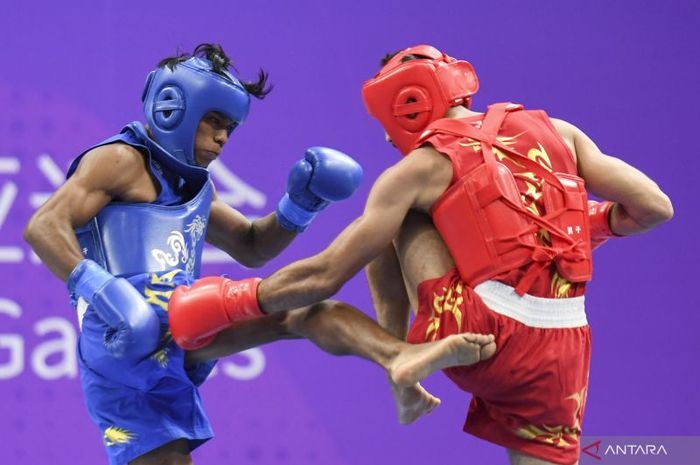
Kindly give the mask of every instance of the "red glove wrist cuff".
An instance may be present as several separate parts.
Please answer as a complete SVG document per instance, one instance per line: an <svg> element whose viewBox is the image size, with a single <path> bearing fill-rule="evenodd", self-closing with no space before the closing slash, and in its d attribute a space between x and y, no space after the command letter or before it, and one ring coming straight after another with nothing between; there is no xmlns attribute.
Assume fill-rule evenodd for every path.
<svg viewBox="0 0 700 465"><path fill-rule="evenodd" d="M257 291L259 284L263 279L255 277L237 281L228 281L228 285L224 293L224 306L231 322L245 320L265 316L258 303L257 296Z"/></svg>
<svg viewBox="0 0 700 465"><path fill-rule="evenodd" d="M610 226L610 216L615 203L610 201L597 202L589 200L588 204L589 210L589 216L591 245L592 249L596 249L612 237L620 237L620 235L614 233Z"/></svg>
<svg viewBox="0 0 700 465"><path fill-rule="evenodd" d="M610 214L615 202L607 201L599 202L589 201L588 205L589 209L589 214L591 238L595 238L604 239L615 236L610 227Z"/></svg>

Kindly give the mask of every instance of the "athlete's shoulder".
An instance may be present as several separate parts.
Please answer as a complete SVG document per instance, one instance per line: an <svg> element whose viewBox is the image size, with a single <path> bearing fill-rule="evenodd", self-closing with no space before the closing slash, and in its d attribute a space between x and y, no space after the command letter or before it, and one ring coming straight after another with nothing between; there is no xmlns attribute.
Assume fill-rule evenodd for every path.
<svg viewBox="0 0 700 465"><path fill-rule="evenodd" d="M127 169L131 167L144 167L143 153L135 147L125 142L118 141L105 145L101 145L86 152L80 164L84 164L90 161L97 164L114 169Z"/></svg>
<svg viewBox="0 0 700 465"><path fill-rule="evenodd" d="M446 156L431 145L427 144L413 150L395 166L404 165L406 169L414 170L419 172L428 173L437 168L443 165L450 165L450 163Z"/></svg>
<svg viewBox="0 0 700 465"><path fill-rule="evenodd" d="M428 186L441 185L450 180L452 175L452 165L449 159L445 155L429 145L425 145L412 151L398 163L391 168L386 172L393 171L392 175L402 183L406 188L411 187L420 190L425 190Z"/></svg>
<svg viewBox="0 0 700 465"><path fill-rule="evenodd" d="M133 146L119 142L98 146L87 151L80 159L74 172L71 177L89 185L119 194L126 190L131 189L135 183L144 176L147 169L143 154Z"/></svg>
<svg viewBox="0 0 700 465"><path fill-rule="evenodd" d="M575 154L576 140L587 136L577 127L569 122L559 118L549 117L550 122L556 131L566 142Z"/></svg>
<svg viewBox="0 0 700 465"><path fill-rule="evenodd" d="M549 116L549 120L557 131L563 136L570 136L572 137L581 132L579 128L567 121L562 119Z"/></svg>

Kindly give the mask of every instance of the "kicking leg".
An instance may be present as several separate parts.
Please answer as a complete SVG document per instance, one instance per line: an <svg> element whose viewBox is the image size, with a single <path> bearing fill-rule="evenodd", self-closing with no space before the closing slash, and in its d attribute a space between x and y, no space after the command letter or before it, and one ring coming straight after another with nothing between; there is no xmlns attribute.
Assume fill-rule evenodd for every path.
<svg viewBox="0 0 700 465"><path fill-rule="evenodd" d="M481 347L490 343L488 336L472 335L456 335L436 342L414 345L399 340L377 325L375 321L348 304L334 301L325 301L311 306L256 319L240 322L218 334L213 342L207 346L187 353L187 363L199 362L229 355L253 347L283 339L306 338L323 350L334 355L355 355L377 363L384 368L395 383L401 386L409 386L435 371L454 365L467 365L478 362L482 358Z"/></svg>
<svg viewBox="0 0 700 465"><path fill-rule="evenodd" d="M420 344L409 344L391 335L365 314L345 303L333 301L325 301L305 308L288 312L287 328L290 332L310 340L320 348L329 353L336 355L355 355L379 364L387 371L392 381L400 386L411 386L435 371L458 365L471 365L483 359L484 347L492 344L493 337L466 333L452 336L435 342Z"/></svg>
<svg viewBox="0 0 700 465"><path fill-rule="evenodd" d="M212 343L202 348L186 352L186 363L189 364L216 359L276 341L284 339L296 339L302 337L290 332L287 325L288 315L283 312L261 318L246 320L239 322L217 334Z"/></svg>
<svg viewBox="0 0 700 465"><path fill-rule="evenodd" d="M490 337L478 335L457 335L435 342L413 345L398 339L383 329L373 320L350 305L335 301L325 301L311 306L256 319L240 322L218 334L213 342L206 347L188 352L186 362L191 363L217 358L281 339L306 338L323 350L334 355L355 355L379 364L387 371L394 382L401 386L409 386L435 371L454 365L467 365L478 362L482 357L482 346L490 344Z"/></svg>
<svg viewBox="0 0 700 465"><path fill-rule="evenodd" d="M355 355L376 363L385 369L389 377L397 407L400 424L409 424L437 407L440 401L422 388L418 383L423 378L438 370L457 365L468 365L478 362L482 358L483 346L492 344L492 336L466 334L454 335L439 341L422 344L409 344L391 335L363 313L342 302L325 301L309 307L288 312L286 325L290 332L310 340L324 351L336 355Z"/></svg>

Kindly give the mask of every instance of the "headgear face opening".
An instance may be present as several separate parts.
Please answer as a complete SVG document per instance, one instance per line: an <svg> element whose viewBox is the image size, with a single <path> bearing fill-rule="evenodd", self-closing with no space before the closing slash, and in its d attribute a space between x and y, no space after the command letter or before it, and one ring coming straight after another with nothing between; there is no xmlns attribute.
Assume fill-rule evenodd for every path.
<svg viewBox="0 0 700 465"><path fill-rule="evenodd" d="M194 139L199 122L206 113L214 111L222 114L236 123L241 124L245 119L249 111L250 96L238 80L226 71L225 76L212 71L212 65L207 59L193 57L178 64L172 70L168 67L159 68L149 73L142 97L145 117L156 140L168 153L181 162L195 166L194 151Z"/></svg>
<svg viewBox="0 0 700 465"><path fill-rule="evenodd" d="M443 117L448 109L453 106L470 103L469 97L478 91L479 83L475 71L469 62L455 59L428 45L420 45L400 51L384 66L374 78L365 82L362 91L364 103L370 115L380 122L396 146L404 156L414 149L416 143L424 129L432 122ZM400 61L408 55L415 55L422 58Z"/></svg>

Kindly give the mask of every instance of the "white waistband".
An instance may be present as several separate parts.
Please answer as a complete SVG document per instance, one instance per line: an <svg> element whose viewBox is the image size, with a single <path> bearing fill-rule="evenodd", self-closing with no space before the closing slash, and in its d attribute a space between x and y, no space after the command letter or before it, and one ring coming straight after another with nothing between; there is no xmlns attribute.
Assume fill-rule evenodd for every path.
<svg viewBox="0 0 700 465"><path fill-rule="evenodd" d="M560 299L545 298L528 295L519 296L512 287L497 281L489 280L478 285L473 289L481 298L487 306L495 312L514 319L530 327L543 328L573 328L587 325L584 301L584 296Z"/></svg>

